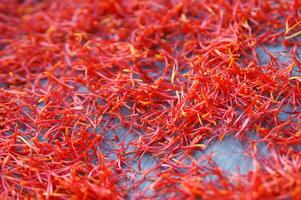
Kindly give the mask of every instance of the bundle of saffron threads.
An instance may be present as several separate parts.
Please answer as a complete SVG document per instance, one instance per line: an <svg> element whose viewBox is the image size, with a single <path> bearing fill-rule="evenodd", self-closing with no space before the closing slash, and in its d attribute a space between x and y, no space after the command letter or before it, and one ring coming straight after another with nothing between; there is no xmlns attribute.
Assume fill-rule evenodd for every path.
<svg viewBox="0 0 301 200"><path fill-rule="evenodd" d="M214 199L301 199L301 2L297 0L151 0L0 0L0 199Z"/></svg>

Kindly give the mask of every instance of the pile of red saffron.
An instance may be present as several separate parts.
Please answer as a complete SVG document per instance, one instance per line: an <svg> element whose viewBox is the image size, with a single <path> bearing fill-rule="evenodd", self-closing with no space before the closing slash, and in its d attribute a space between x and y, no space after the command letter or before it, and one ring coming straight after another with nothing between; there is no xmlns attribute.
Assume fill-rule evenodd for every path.
<svg viewBox="0 0 301 200"><path fill-rule="evenodd" d="M301 191L301 2L296 0L157 0L0 0L0 199L210 199L301 199ZM250 162L249 169L245 172L238 166L236 170L227 170L216 164L216 154L207 151L213 143L219 143L230 137L235 138L245 146L243 154Z"/></svg>

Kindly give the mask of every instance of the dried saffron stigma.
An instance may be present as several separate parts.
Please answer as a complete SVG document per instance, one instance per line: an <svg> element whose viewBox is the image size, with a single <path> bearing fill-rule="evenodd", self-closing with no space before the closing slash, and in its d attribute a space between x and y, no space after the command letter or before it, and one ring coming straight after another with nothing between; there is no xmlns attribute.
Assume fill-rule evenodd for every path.
<svg viewBox="0 0 301 200"><path fill-rule="evenodd" d="M301 199L301 80L301 2L297 0L149 0L0 0L0 199L204 199Z"/></svg>

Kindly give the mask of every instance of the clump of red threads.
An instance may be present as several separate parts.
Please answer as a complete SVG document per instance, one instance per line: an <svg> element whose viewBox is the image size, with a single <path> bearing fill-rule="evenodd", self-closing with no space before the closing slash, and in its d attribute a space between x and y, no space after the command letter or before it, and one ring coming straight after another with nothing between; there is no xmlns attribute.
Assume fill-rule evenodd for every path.
<svg viewBox="0 0 301 200"><path fill-rule="evenodd" d="M0 198L81 199L139 199L143 198L198 199L260 199L264 198L301 199L301 172L300 155L301 133L300 45L301 25L301 5L298 0L278 1L273 0L259 1L230 0L216 1L165 0L151 1L139 1L53 0L45 1L25 0L21 1L1 0L0 5L0 159ZM214 162L212 155L204 153L213 141L221 141L231 135L247 145L244 155L252 160L253 167L246 173L236 173L223 169ZM268 47L282 47L282 52L272 52ZM262 153L259 145L265 145L269 153Z"/></svg>

